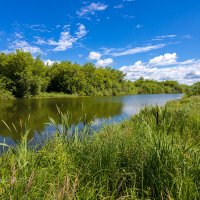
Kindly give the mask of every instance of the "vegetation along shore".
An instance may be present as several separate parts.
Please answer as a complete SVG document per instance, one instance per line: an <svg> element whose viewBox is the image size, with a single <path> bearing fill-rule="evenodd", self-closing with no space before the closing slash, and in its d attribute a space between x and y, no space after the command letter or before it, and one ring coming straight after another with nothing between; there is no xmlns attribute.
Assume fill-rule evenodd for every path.
<svg viewBox="0 0 200 200"><path fill-rule="evenodd" d="M82 66L78 64L67 61L59 62L55 63L51 66L46 65L39 57L35 58L29 53L18 50L16 52L7 54L3 53L0 54L0 99L7 99L29 97L34 97L38 98L45 97L69 97L70 95L75 96L98 96L138 94L151 94L174 93L185 93L190 87L186 85L182 85L175 81L166 81L160 82L152 80L145 80L142 78L134 82L129 81L125 79L125 75L120 70L109 68L96 68L94 64L90 63L87 63Z"/></svg>
<svg viewBox="0 0 200 200"><path fill-rule="evenodd" d="M144 109L130 119L119 124L107 125L91 136L89 128L85 127L81 132L75 130L72 137L68 137L68 117L60 112L60 120L56 122L51 118L49 122L58 128L53 138L46 141L43 147L38 149L29 147L27 139L30 129L22 124L22 130L21 140L16 147L7 147L6 144L2 144L6 150L0 157L0 198L5 199L116 199L177 199L181 200L196 199L200 199L200 150L199 146L200 136L200 112L196 112L200 109L200 84L196 84L196 86L190 90L190 95L178 101L172 101L163 107L148 107ZM62 129L58 129L61 125Z"/></svg>
<svg viewBox="0 0 200 200"><path fill-rule="evenodd" d="M135 0L43 0L7 0L1 1L0 10L0 57L0 200L200 200L200 56L199 52L200 42L200 1L174 0L161 1Z"/></svg>

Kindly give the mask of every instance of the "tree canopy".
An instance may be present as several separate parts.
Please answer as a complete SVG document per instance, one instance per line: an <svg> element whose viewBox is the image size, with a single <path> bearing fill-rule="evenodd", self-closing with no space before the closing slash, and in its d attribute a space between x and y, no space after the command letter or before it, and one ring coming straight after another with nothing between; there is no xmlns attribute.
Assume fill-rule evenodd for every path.
<svg viewBox="0 0 200 200"><path fill-rule="evenodd" d="M51 66L45 65L40 57L35 58L29 53L18 50L16 52L7 54L3 53L0 54L0 91L6 91L18 98L37 95L42 92L62 92L67 94L88 95L86 96L95 95L111 95L134 94L138 93L143 94L170 93L182 93L184 87L175 81L166 81L160 82L153 80L145 80L142 78L134 82L129 81L125 79L125 75L121 71L110 67L102 68L97 68L93 63L87 63L82 66L78 64L67 61L59 62L55 63Z"/></svg>

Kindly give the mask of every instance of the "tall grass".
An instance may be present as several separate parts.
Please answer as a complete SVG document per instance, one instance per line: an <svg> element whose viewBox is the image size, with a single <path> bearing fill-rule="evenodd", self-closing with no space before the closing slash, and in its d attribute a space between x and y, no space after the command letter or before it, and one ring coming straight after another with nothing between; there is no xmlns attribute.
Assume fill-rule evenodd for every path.
<svg viewBox="0 0 200 200"><path fill-rule="evenodd" d="M52 118L49 122L58 128L57 133L54 138L47 141L45 145L38 151L27 148L27 137L24 138L25 142L20 143L18 148L9 150L0 157L0 195L1 199L88 199L174 199L182 200L195 199L200 199L200 113L196 111L200 110L200 98L196 97L182 100L178 102L173 102L162 108L158 107L146 108L131 119L120 124L106 126L91 137L86 128L81 137L75 132L73 137L68 137L68 124L66 116L60 113L62 124L62 129Z"/></svg>

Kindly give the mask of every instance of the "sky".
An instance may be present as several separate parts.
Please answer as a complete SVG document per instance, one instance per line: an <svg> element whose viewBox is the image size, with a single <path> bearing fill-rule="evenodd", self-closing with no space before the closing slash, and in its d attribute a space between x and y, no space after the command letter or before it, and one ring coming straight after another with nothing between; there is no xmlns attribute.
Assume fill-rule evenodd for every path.
<svg viewBox="0 0 200 200"><path fill-rule="evenodd" d="M29 52L34 56L40 55L44 62L50 65L56 61L70 60L75 63L83 64L87 62L92 62L98 67L103 67L110 66L121 71L126 74L126 78L133 81L141 77L148 79L154 79L159 81L168 80L175 80L181 83L190 84L200 81L200 0L194 0L104 0L32 0L2 0L0 7L0 52L9 53L19 49Z"/></svg>

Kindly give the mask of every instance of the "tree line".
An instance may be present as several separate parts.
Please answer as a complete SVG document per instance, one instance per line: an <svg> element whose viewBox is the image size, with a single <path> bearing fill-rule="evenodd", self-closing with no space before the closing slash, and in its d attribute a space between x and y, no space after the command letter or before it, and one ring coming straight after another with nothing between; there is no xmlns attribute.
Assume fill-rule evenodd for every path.
<svg viewBox="0 0 200 200"><path fill-rule="evenodd" d="M181 93L189 87L182 85L175 81L166 81L160 82L152 80L145 80L142 78L134 82L129 81L125 79L125 74L118 70L110 67L102 68L97 68L93 63L87 63L81 66L81 65L67 61L59 62L55 63L51 66L45 65L45 64L40 57L34 58L31 54L17 49L16 52L7 54L3 53L0 54L0 96L7 94L18 98L34 96L44 92L60 92L68 94L73 94L90 96L95 95L112 95L135 94L145 94L168 93Z"/></svg>

